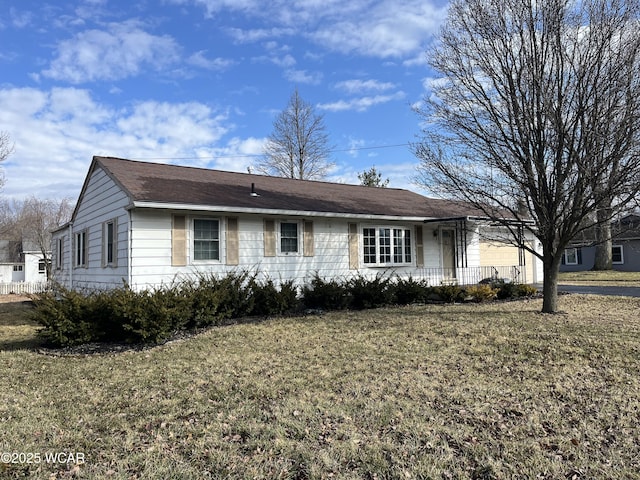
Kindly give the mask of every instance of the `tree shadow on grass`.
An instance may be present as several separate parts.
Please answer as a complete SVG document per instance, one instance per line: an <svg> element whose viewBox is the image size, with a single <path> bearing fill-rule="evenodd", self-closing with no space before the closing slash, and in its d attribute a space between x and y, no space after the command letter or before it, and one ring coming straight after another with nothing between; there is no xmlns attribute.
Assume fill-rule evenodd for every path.
<svg viewBox="0 0 640 480"><path fill-rule="evenodd" d="M41 346L43 342L41 338L37 336L37 329L38 325L31 320L30 316L33 306L31 301L20 301L4 302L0 304L0 351L26 350L34 350Z"/></svg>

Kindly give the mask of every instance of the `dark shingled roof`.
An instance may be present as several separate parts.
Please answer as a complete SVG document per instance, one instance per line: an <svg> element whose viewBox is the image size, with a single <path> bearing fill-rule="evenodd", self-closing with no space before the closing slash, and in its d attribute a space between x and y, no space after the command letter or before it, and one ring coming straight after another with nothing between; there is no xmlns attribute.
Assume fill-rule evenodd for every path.
<svg viewBox="0 0 640 480"><path fill-rule="evenodd" d="M97 156L92 160L125 189L133 202L155 202L169 204L198 205L242 210L249 209L259 209L327 213L435 218L444 218L483 215L477 211L462 203L426 197L403 189L377 188L354 185L294 179L145 162ZM251 196L252 183L259 196Z"/></svg>

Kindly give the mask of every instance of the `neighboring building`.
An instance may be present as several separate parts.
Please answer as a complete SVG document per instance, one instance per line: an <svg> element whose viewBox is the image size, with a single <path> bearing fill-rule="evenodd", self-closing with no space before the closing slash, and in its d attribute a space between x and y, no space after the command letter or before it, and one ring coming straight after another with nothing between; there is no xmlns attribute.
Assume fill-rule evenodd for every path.
<svg viewBox="0 0 640 480"><path fill-rule="evenodd" d="M373 277L380 274L394 274L428 279L432 284L453 280L462 283L474 283L485 277L495 275L529 283L542 281L541 263L525 250L505 244L498 228L490 227L478 212L460 203L428 198L406 190L298 180L94 156L70 222L53 233L52 272L54 280L73 288L112 288L126 283L137 289L166 285L199 272L225 273L246 270L277 281L294 280L298 285L309 281L316 273L323 278L344 278L354 275ZM533 247L538 244L530 238L526 243Z"/></svg>
<svg viewBox="0 0 640 480"><path fill-rule="evenodd" d="M612 222L612 264L613 270L626 271L640 271L640 215L634 214L629 214L619 220ZM587 230L584 236L571 242L570 246L564 250L560 271L567 272L592 270L594 265L596 248L592 230Z"/></svg>
<svg viewBox="0 0 640 480"><path fill-rule="evenodd" d="M28 241L20 241L0 240L0 283L28 282L33 283L45 282L47 279L45 259L40 250L35 245Z"/></svg>

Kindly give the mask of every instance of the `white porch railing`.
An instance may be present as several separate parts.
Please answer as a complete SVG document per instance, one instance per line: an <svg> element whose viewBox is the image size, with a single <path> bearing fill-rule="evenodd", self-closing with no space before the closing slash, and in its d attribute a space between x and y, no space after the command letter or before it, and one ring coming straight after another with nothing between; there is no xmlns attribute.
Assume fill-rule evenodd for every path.
<svg viewBox="0 0 640 480"><path fill-rule="evenodd" d="M31 294L40 293L46 290L49 284L48 282L11 282L9 283L0 283L0 295L15 294Z"/></svg>
<svg viewBox="0 0 640 480"><path fill-rule="evenodd" d="M485 279L505 279L514 283L526 283L525 266L500 266L498 267L488 266L486 267L471 267L449 268L422 268L422 278L427 281L429 285L436 286L442 284L474 285Z"/></svg>

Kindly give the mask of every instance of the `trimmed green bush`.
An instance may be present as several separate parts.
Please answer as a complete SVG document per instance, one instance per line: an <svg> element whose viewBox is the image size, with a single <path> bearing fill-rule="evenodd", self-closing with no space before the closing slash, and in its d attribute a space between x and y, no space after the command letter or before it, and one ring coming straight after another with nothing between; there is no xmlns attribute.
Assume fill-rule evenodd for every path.
<svg viewBox="0 0 640 480"><path fill-rule="evenodd" d="M410 277L408 279L398 278L393 286L394 290L394 295L396 303L400 305L407 305L415 303L424 303L428 301L429 297L433 293L433 289L428 284L427 280L416 280Z"/></svg>
<svg viewBox="0 0 640 480"><path fill-rule="evenodd" d="M112 300L113 317L120 322L124 338L127 343L149 343L158 344L167 340L177 332L186 329L191 318L191 305L188 299L181 295L180 289L160 289L153 291L145 290L137 293L127 287L113 291ZM118 339L111 337L112 341Z"/></svg>
<svg viewBox="0 0 640 480"><path fill-rule="evenodd" d="M350 296L350 307L357 310L382 307L394 303L394 297L395 289L393 288L391 278L378 274L375 278L369 279L360 275L349 280L346 284L346 288Z"/></svg>
<svg viewBox="0 0 640 480"><path fill-rule="evenodd" d="M263 282L252 282L251 286L253 299L253 315L262 315L266 316L283 314L292 312L296 310L298 302L297 295L297 289L293 281L282 282L278 288L270 278Z"/></svg>
<svg viewBox="0 0 640 480"><path fill-rule="evenodd" d="M255 274L251 275L247 271L238 273L231 273L222 278L212 274L200 274L195 282L188 283L187 294L191 299L193 313L190 326L201 327L217 325L230 318L236 318L249 315L254 311L254 299L252 293L251 285L255 280Z"/></svg>
<svg viewBox="0 0 640 480"><path fill-rule="evenodd" d="M35 307L31 318L45 328L39 332L48 344L64 347L76 345L94 341L97 335L95 324L92 320L94 318L89 307L90 303L85 295L74 291L68 290L60 286L56 286L51 290L33 297Z"/></svg>
<svg viewBox="0 0 640 480"><path fill-rule="evenodd" d="M50 291L34 297L33 319L44 327L40 333L50 345L63 347L95 342L162 343L181 330L218 325L235 318L264 315L268 316L295 312L300 306L325 310L358 309L376 308L393 304L405 304L429 301L436 298L449 303L463 300L466 294L477 301L487 301L494 297L503 298L530 296L537 294L535 287L506 283L502 281L470 287L466 291L456 285L444 285L430 288L425 281L387 277L380 274L371 279L360 275L343 282L321 279L317 273L308 285L302 287L301 298L293 281L282 282L279 286L271 280L256 281L257 275L246 272L235 272L222 277L204 273L193 280L154 290L134 291L126 284L118 289L88 292L76 292L58 286Z"/></svg>
<svg viewBox="0 0 640 480"><path fill-rule="evenodd" d="M334 280L325 280L316 273L308 285L303 286L302 291L302 303L307 308L329 310L341 310L349 307L350 301L347 290L344 284Z"/></svg>

